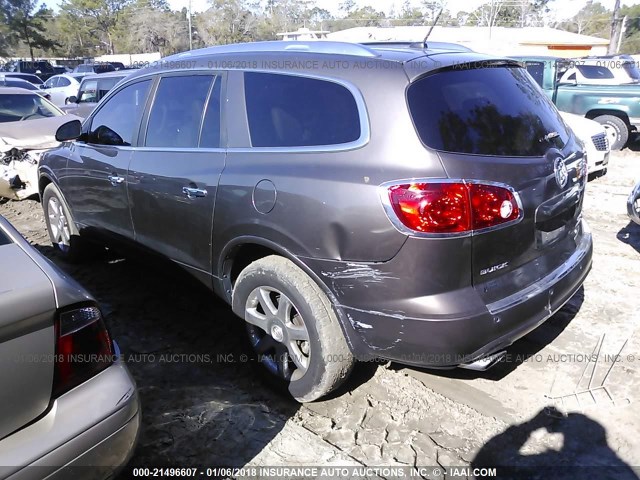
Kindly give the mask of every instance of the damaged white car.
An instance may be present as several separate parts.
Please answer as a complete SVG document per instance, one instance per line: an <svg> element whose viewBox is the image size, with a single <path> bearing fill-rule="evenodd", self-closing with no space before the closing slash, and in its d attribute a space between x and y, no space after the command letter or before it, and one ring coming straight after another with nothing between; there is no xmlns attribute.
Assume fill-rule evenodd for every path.
<svg viewBox="0 0 640 480"><path fill-rule="evenodd" d="M38 193L38 185L37 168L40 157L43 152L60 144L55 139L55 132L59 126L79 117L65 114L47 100L32 92L24 89L7 87L0 89L0 197L16 200L21 200Z"/></svg>

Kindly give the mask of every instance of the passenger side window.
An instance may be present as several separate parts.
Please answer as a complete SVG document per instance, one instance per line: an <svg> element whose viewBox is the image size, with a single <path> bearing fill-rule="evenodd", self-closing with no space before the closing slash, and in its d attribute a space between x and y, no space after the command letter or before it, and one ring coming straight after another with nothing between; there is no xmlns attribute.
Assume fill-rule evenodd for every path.
<svg viewBox="0 0 640 480"><path fill-rule="evenodd" d="M108 100L92 119L91 124L91 129L88 136L88 143L106 145L130 146L134 140L146 100L151 80L146 80L128 86L118 92Z"/></svg>
<svg viewBox="0 0 640 480"><path fill-rule="evenodd" d="M334 82L317 79L281 74L246 72L244 75L246 104L252 147L285 147L339 145L357 140L362 135L357 104L352 94L346 87Z"/></svg>
<svg viewBox="0 0 640 480"><path fill-rule="evenodd" d="M165 77L161 79L150 114L147 130L145 146L150 147L183 148L194 148L198 146L199 135L204 108L210 88L213 77L209 75L190 75L184 76Z"/></svg>
<svg viewBox="0 0 640 480"><path fill-rule="evenodd" d="M219 148L221 140L221 93L222 77L216 77L212 92L211 92L206 111L201 134L200 143L200 147L205 148Z"/></svg>

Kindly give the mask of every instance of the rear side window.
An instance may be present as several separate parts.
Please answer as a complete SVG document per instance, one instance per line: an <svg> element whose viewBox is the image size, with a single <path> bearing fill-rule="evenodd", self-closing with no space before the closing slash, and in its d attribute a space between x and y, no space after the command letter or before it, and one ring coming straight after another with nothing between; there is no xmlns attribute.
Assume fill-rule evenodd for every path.
<svg viewBox="0 0 640 480"><path fill-rule="evenodd" d="M614 77L613 73L607 68L602 66L586 65L577 65L576 67L585 78L590 79L613 79Z"/></svg>
<svg viewBox="0 0 640 480"><path fill-rule="evenodd" d="M361 128L357 104L351 92L345 87L334 82L297 76L279 74L247 72L243 75L245 79L245 95L252 147L292 147L337 145L352 142L360 138Z"/></svg>
<svg viewBox="0 0 640 480"><path fill-rule="evenodd" d="M526 62L526 68L528 72L536 82L538 85L543 86L544 72L545 67L544 62Z"/></svg>
<svg viewBox="0 0 640 480"><path fill-rule="evenodd" d="M213 77L209 75L191 75L187 76L166 77L161 79L150 114L145 145L149 147L194 148L198 146L201 122L205 105L207 100Z"/></svg>
<svg viewBox="0 0 640 480"><path fill-rule="evenodd" d="M534 83L523 68L502 66L492 68L478 68L449 70L423 77L410 86L407 94L409 107L416 129L423 143L432 148L444 151L471 154L506 156L541 156L551 147L562 148L570 137L557 111L540 87Z"/></svg>
<svg viewBox="0 0 640 480"><path fill-rule="evenodd" d="M64 77L59 77L56 86L59 87L65 87L71 85L71 81Z"/></svg>

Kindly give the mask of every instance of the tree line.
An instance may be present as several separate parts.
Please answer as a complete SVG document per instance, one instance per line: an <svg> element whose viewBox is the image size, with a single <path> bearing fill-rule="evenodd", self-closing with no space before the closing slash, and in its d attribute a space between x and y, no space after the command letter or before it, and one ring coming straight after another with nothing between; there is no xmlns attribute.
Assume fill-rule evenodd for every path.
<svg viewBox="0 0 640 480"><path fill-rule="evenodd" d="M337 15L316 6L313 0L209 0L209 9L191 15L192 27L189 33L189 13L186 8L173 12L166 0L62 0L56 12L35 0L0 0L0 56L29 57L57 56L64 57L91 57L104 54L160 52L163 56L189 49L190 42L195 48L211 45L277 39L277 33L295 30L302 27L335 31L362 26L431 25L436 21L439 26L493 26L516 27L547 25L578 33L608 38L612 12L596 1L590 1L571 19L560 21L553 18L552 5L555 0L491 0L472 11L461 11L454 15L445 6L447 0L424 0L417 5L406 0L398 11L382 12L371 6L358 6L354 0L344 0ZM622 44L622 51L636 53L640 48L640 6L623 7L620 15L628 17Z"/></svg>

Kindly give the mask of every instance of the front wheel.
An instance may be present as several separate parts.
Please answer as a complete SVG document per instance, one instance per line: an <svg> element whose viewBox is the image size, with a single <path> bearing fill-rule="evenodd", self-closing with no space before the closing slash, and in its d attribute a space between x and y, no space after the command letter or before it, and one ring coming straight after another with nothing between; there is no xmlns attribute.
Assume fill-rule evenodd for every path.
<svg viewBox="0 0 640 480"><path fill-rule="evenodd" d="M44 213L45 221L51 242L65 260L71 262L78 262L88 257L95 249L79 236L79 233L71 214L62 194L55 184L51 183L44 189L42 196L42 205Z"/></svg>
<svg viewBox="0 0 640 480"><path fill-rule="evenodd" d="M627 143L629 136L629 128L626 122L617 116L611 115L602 115L594 118L594 120L601 124L604 128L608 138L611 150L621 150Z"/></svg>
<svg viewBox="0 0 640 480"><path fill-rule="evenodd" d="M249 341L259 361L277 384L286 386L293 397L300 402L310 402L327 394L336 388L346 379L354 364L354 360L329 300L316 283L298 267L289 260L279 256L269 256L252 263L241 272L234 286L232 305L234 312L245 320Z"/></svg>

